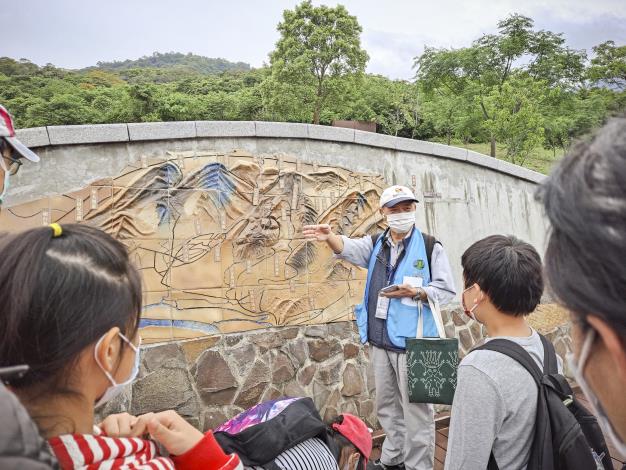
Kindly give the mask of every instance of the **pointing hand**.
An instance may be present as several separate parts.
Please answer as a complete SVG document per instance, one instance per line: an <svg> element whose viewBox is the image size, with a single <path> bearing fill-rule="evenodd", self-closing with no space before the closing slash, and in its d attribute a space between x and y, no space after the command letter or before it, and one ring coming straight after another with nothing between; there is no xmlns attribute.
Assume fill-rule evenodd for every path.
<svg viewBox="0 0 626 470"><path fill-rule="evenodd" d="M329 224L321 224L319 225L307 225L303 227L303 234L306 239L321 241L326 241L332 234L332 230Z"/></svg>

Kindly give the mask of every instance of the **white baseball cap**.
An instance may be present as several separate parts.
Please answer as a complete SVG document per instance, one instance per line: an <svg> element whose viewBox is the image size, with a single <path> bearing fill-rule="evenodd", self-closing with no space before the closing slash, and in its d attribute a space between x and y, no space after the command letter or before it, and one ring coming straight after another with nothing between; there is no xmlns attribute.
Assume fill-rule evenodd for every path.
<svg viewBox="0 0 626 470"><path fill-rule="evenodd" d="M414 193L407 187L398 185L394 185L385 189L382 194L380 200L380 207L392 207L401 202L408 201L419 202L415 197Z"/></svg>

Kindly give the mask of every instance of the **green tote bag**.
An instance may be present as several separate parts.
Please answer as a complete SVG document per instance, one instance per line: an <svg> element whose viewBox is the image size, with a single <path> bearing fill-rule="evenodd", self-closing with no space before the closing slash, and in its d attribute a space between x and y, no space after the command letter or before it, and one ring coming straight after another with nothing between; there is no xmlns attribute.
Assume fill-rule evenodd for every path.
<svg viewBox="0 0 626 470"><path fill-rule="evenodd" d="M455 392L457 377L457 370L459 359L457 338L446 338L442 317L438 302L429 298L428 303L434 317L439 337L427 338L422 338L423 322L422 301L418 302L419 317L416 339L406 339L406 355L409 393L410 403L423 403L451 405Z"/></svg>

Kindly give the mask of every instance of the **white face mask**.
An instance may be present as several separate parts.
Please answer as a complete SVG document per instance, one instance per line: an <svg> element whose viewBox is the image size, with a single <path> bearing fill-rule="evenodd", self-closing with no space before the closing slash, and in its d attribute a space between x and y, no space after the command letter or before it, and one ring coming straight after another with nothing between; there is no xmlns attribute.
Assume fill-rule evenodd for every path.
<svg viewBox="0 0 626 470"><path fill-rule="evenodd" d="M599 423L605 434L608 435L609 439L620 454L626 455L626 443L622 441L617 432L611 423L599 400L584 377L583 372L590 353L591 347L595 338L595 330L592 329L586 334L578 361L572 353L568 354L567 359L576 381L593 407Z"/></svg>
<svg viewBox="0 0 626 470"><path fill-rule="evenodd" d="M0 195L0 205L3 203L7 192L9 188L9 183L10 175L8 170L4 170L4 181L2 193ZM1 154L0 158L2 158Z"/></svg>
<svg viewBox="0 0 626 470"><path fill-rule="evenodd" d="M387 223L391 230L398 233L406 233L414 226L415 222L415 210L410 212L404 212L393 214L387 214L386 217Z"/></svg>
<svg viewBox="0 0 626 470"><path fill-rule="evenodd" d="M473 320L481 324L482 325L481 321L477 319L475 311L478 307L478 303L476 303L469 309L466 307L465 300L464 296L466 292L473 288L473 287L477 285L475 284L467 288L462 292L461 297L461 303L465 314L467 315Z"/></svg>
<svg viewBox="0 0 626 470"><path fill-rule="evenodd" d="M133 382L137 376L139 371L140 360L139 347L141 343L141 338L137 347L122 334L118 332L118 334L128 345L134 351L135 355L133 367L129 376L126 380L120 383L117 383L111 374L106 370L102 366L98 359L97 354L98 348L104 336L97 342L94 351L94 355L96 362L111 383L111 385L107 388L102 396L95 405L96 408L116 397L121 393L125 386Z"/></svg>

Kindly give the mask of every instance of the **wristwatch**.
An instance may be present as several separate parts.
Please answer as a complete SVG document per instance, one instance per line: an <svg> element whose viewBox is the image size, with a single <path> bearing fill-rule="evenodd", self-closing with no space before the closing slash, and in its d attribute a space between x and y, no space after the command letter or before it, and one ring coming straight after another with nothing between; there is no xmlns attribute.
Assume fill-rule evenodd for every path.
<svg viewBox="0 0 626 470"><path fill-rule="evenodd" d="M425 290L422 288L417 288L417 294L411 299L416 302L417 302L421 300L425 300L422 298L427 298L427 294Z"/></svg>

